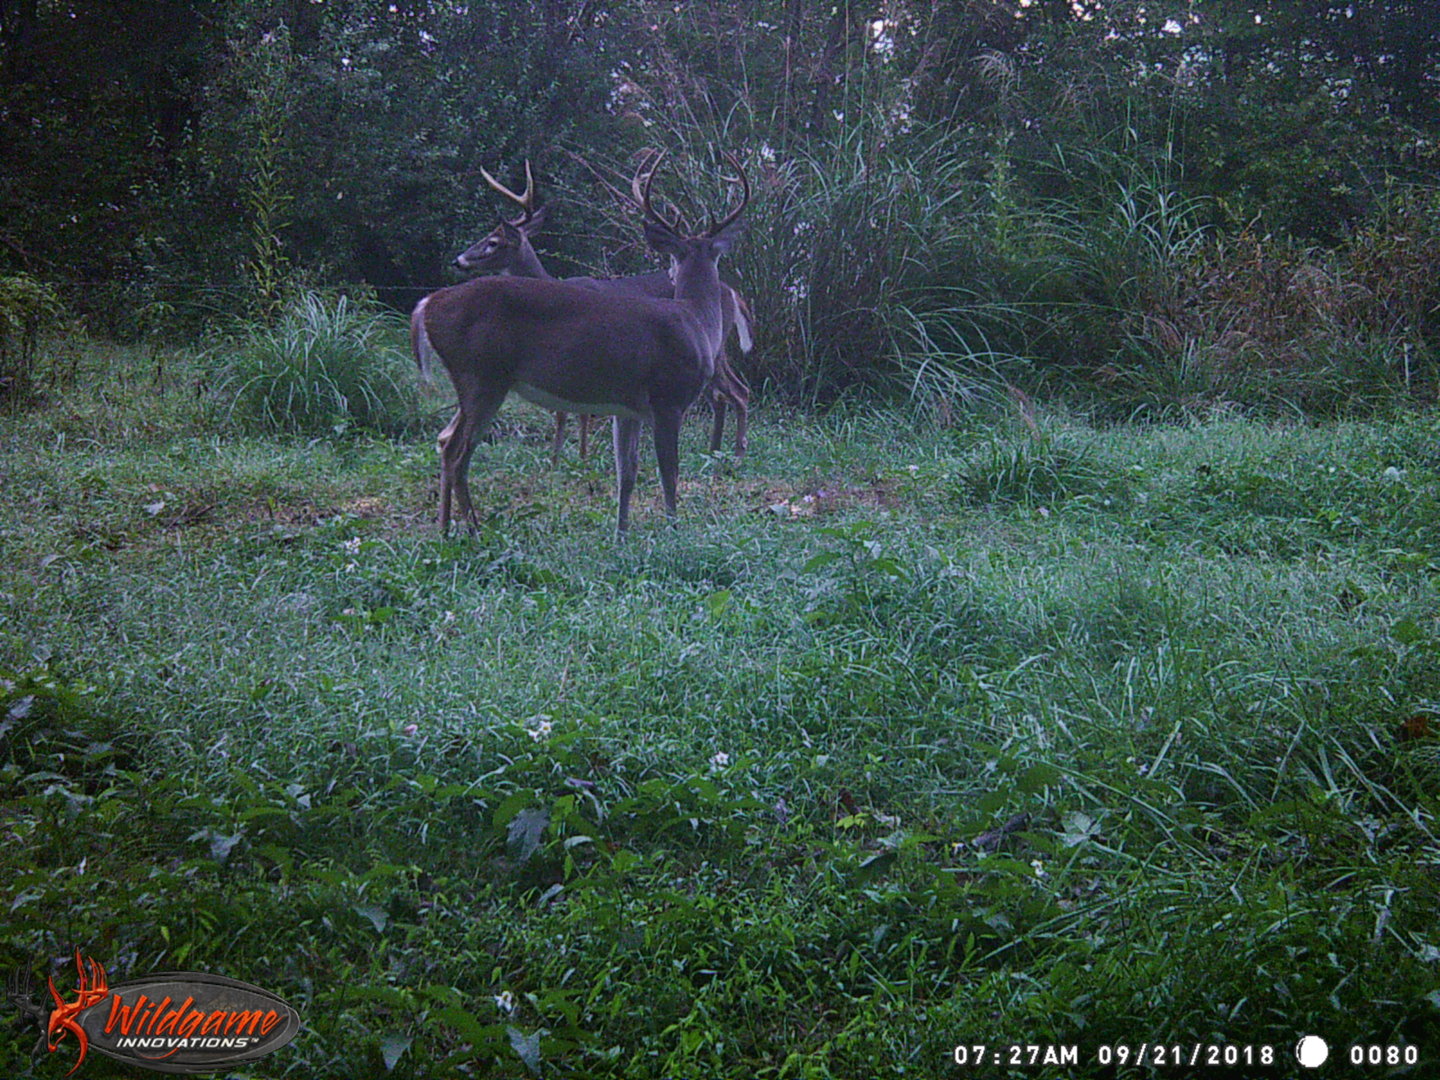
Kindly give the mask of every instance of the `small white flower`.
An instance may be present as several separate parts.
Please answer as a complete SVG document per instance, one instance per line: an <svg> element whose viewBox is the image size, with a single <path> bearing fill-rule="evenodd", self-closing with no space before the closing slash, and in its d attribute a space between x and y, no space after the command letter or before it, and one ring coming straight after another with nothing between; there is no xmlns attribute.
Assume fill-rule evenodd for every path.
<svg viewBox="0 0 1440 1080"><path fill-rule="evenodd" d="M1037 878L1044 878L1048 876L1044 868L1043 860L1036 859L1031 861L1031 866L1035 873Z"/></svg>
<svg viewBox="0 0 1440 1080"><path fill-rule="evenodd" d="M711 766L715 768L723 768L729 765L730 761L730 756L725 751L719 751L711 757L710 762Z"/></svg>
<svg viewBox="0 0 1440 1080"><path fill-rule="evenodd" d="M554 729L550 716L542 715L532 718L534 725L527 728L527 732L533 741L537 742L549 737Z"/></svg>
<svg viewBox="0 0 1440 1080"><path fill-rule="evenodd" d="M504 1012L508 1015L514 1013L516 1006L516 1001L512 991L506 990L494 996L494 1001L498 1009Z"/></svg>
<svg viewBox="0 0 1440 1080"><path fill-rule="evenodd" d="M906 466L907 470L913 475L917 474L919 470L919 466L916 464L911 464Z"/></svg>
<svg viewBox="0 0 1440 1080"><path fill-rule="evenodd" d="M357 536L343 543L344 550L351 555L357 555L360 553L362 540Z"/></svg>

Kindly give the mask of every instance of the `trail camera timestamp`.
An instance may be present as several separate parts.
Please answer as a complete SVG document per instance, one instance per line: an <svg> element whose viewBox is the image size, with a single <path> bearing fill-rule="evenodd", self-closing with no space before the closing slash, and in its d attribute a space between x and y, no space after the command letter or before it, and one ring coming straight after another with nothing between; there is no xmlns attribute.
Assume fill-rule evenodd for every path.
<svg viewBox="0 0 1440 1080"><path fill-rule="evenodd" d="M1077 1045L1053 1044L1007 1044L999 1045L977 1044L955 1045L952 1054L953 1064L962 1067L1000 1066L1020 1067L1074 1066L1079 1064L1079 1051Z"/></svg>

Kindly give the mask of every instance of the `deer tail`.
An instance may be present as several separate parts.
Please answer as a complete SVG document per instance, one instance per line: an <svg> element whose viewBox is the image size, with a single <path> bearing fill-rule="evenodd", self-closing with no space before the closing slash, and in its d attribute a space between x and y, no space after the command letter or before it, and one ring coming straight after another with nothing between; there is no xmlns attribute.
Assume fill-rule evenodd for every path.
<svg viewBox="0 0 1440 1080"><path fill-rule="evenodd" d="M753 316L747 301L737 290L732 290L735 307L735 326L741 351L747 354L752 350L753 342L752 328L753 324Z"/></svg>
<svg viewBox="0 0 1440 1080"><path fill-rule="evenodd" d="M431 362L436 352L430 340L425 324L425 309L430 297L425 297L417 304L412 314L410 322L412 347L422 381L428 385L432 382Z"/></svg>

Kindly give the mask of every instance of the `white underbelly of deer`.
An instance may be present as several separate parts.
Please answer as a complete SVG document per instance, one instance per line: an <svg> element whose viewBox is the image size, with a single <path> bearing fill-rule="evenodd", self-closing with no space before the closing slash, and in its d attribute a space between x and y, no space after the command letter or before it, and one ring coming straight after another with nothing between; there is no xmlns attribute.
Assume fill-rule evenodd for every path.
<svg viewBox="0 0 1440 1080"><path fill-rule="evenodd" d="M652 419L649 410L639 411L628 405L612 402L567 399L526 383L516 383L511 390L526 400L552 411L598 415L612 415L627 419L636 419L648 421Z"/></svg>

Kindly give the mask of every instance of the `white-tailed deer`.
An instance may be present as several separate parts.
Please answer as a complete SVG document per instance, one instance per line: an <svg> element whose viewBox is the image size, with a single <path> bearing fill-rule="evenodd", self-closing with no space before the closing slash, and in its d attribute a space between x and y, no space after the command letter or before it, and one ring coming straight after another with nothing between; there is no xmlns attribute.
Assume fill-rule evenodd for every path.
<svg viewBox="0 0 1440 1080"><path fill-rule="evenodd" d="M491 187L519 205L522 214L516 220L504 220L489 234L460 254L454 261L456 267L470 271L548 280L555 280L540 261L531 241L531 234L539 231L545 221L546 209L535 207L535 187L528 159L525 163L526 186L524 195L517 195L496 180L481 167L481 175ZM555 412L556 424L552 444L552 466L558 466L567 413ZM592 417L586 414L580 416L580 454L586 456Z"/></svg>
<svg viewBox="0 0 1440 1080"><path fill-rule="evenodd" d="M513 221L502 221L496 229L454 259L459 269L557 281L542 265L530 239L543 226L546 210L535 206L536 192L529 161L525 161L526 189L520 196L494 179L483 167L480 172L490 187L521 207L521 216ZM721 448L727 406L733 408L736 420L735 445L737 458L743 457L748 445L748 416L749 388L729 364L724 346L733 328L743 353L752 349L752 318L748 304L737 290L722 281L722 344L715 358L715 372L709 387L714 415L710 444L712 454ZM668 270L619 278L570 277L561 280L619 294L672 299L675 287ZM552 446L552 465L558 465L567 416L564 411L556 413L556 425ZM586 455L591 417L580 414L580 454Z"/></svg>
<svg viewBox="0 0 1440 1080"><path fill-rule="evenodd" d="M652 206L650 196L658 159L635 185L645 218L644 233L651 247L675 261L673 299L634 295L564 281L506 276L481 278L434 292L419 302L411 318L412 341L422 376L428 379L433 357L444 365L457 393L459 413L438 439L441 461L439 528L448 533L452 500L473 527L478 524L466 479L477 433L485 429L511 390L549 409L613 416L619 531L625 532L637 469L642 420L652 422L666 513L673 520L676 514L679 434L684 413L712 378L723 331L723 290L715 264L736 242L750 190L739 161L731 157L743 190L739 206L700 235L686 235L678 218L667 221Z"/></svg>

